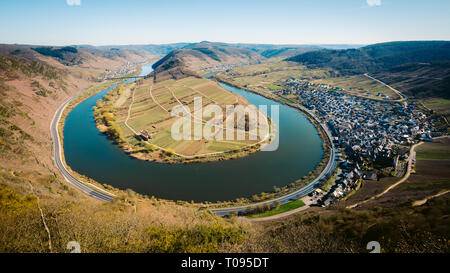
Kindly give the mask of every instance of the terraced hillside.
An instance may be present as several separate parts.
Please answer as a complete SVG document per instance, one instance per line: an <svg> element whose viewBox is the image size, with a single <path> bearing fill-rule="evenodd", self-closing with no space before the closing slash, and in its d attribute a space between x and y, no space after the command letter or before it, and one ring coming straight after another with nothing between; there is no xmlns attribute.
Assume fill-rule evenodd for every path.
<svg viewBox="0 0 450 273"><path fill-rule="evenodd" d="M128 86L120 86L107 95L96 107L96 117L100 130L106 132L111 125L105 122L111 114L120 134L118 142L131 154L141 159L174 162L183 162L208 158L212 160L220 160L235 157L257 151L261 145L269 140L268 129L266 135L258 134L258 128L251 126L249 120L263 114L255 109L254 114L248 113L240 117L232 113L227 116L226 107L236 105L247 107L249 103L242 97L234 94L221 87L214 81L202 78L190 77L179 80L170 80L154 83L152 79L141 80ZM191 123L190 139L175 139L172 134L172 127L180 118L183 113L177 113L173 110L181 105L188 106ZM194 112L195 100L201 101L201 107L205 110L208 106L217 105L222 109L221 116L201 114L197 116ZM204 137L196 138L193 131L196 126L201 129ZM234 123L233 127L226 127L227 119ZM205 132L210 132L209 139L205 137ZM228 138L226 134L233 134L233 139ZM216 128L206 127L216 123ZM237 134L241 134L243 138L238 140ZM149 134L144 139L141 134ZM241 118L241 123L237 120ZM231 133L229 128L233 128Z"/></svg>
<svg viewBox="0 0 450 273"><path fill-rule="evenodd" d="M254 63L259 63L266 58L250 49L240 48L228 44L205 42L200 42L202 43L193 44L177 50L174 50L153 65L154 70L155 69L151 76L158 82L170 79L179 79L190 76L198 76L198 73L208 68L219 67L223 67L231 65L238 65Z"/></svg>

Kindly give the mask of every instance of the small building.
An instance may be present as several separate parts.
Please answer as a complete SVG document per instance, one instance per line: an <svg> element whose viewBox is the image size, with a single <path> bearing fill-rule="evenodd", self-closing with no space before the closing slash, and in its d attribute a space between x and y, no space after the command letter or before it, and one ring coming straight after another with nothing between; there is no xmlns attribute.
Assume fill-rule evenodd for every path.
<svg viewBox="0 0 450 273"><path fill-rule="evenodd" d="M149 135L148 131L144 130L142 130L139 135L142 140L147 141L151 139L152 138L150 134Z"/></svg>
<svg viewBox="0 0 450 273"><path fill-rule="evenodd" d="M363 176L364 179L367 180L374 180L374 181L378 180L377 175L376 173L372 172L370 173L369 173Z"/></svg>

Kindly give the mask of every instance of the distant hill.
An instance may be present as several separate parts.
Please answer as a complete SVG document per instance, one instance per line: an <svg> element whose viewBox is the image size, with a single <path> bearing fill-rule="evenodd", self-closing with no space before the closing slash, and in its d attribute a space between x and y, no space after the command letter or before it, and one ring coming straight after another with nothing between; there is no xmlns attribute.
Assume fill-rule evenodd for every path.
<svg viewBox="0 0 450 273"><path fill-rule="evenodd" d="M248 49L256 52L267 58L277 58L279 57L286 58L308 52L322 49L324 48L319 46L313 45L284 45L262 44L231 44L236 47Z"/></svg>
<svg viewBox="0 0 450 273"><path fill-rule="evenodd" d="M187 76L198 76L198 72L203 69L218 66L237 64L251 64L258 63L264 60L265 57L254 51L248 49L242 48L227 44L221 43L202 42L200 43L187 45L183 48L174 50L153 65L154 71L150 76L154 76L156 81L160 81L172 78L177 79L183 78Z"/></svg>
<svg viewBox="0 0 450 273"><path fill-rule="evenodd" d="M435 62L450 61L450 42L438 41L433 41L429 42L396 42L376 44L357 49L337 50L331 50L327 49L318 51L304 53L287 59L287 61L292 61L301 63L311 67L331 67L345 74L357 74L369 72L379 72L380 70L389 69L395 66L411 63L430 63Z"/></svg>
<svg viewBox="0 0 450 273"><path fill-rule="evenodd" d="M317 50L318 50L318 48L316 49L312 47L305 47L303 48L282 48L268 49L260 53L263 56L267 58L285 58L312 51Z"/></svg>
<svg viewBox="0 0 450 273"><path fill-rule="evenodd" d="M408 83L404 89L405 92L416 97L421 97L426 94L432 96L449 98L448 83L450 79L450 42L444 41L414 41L412 42L395 42L376 44L356 49L338 50L331 50L327 49L318 51L309 52L286 59L288 61L297 62L306 65L311 68L323 68L327 67L339 71L341 75L351 75L367 73L375 74L381 79L390 84L395 84L395 80L402 78L403 82ZM434 78L426 82L426 78Z"/></svg>
<svg viewBox="0 0 450 273"><path fill-rule="evenodd" d="M146 51L130 49L105 49L89 46L67 46L63 47L49 46L17 45L0 44L0 54L7 55L12 55L34 61L40 61L41 59L46 57L50 59L66 66L82 65L85 64L87 65L93 62L105 62L105 59L112 61L119 61L121 62L125 60L134 61L145 59L152 56Z"/></svg>
<svg viewBox="0 0 450 273"><path fill-rule="evenodd" d="M169 44L158 44L136 45L123 45L117 46L113 45L107 46L100 46L95 48L104 49L113 49L115 48L124 50L128 50L145 51L153 55L165 55L169 53L174 50L183 48L189 45L191 45L191 43L173 43Z"/></svg>
<svg viewBox="0 0 450 273"><path fill-rule="evenodd" d="M349 49L360 48L365 46L367 45L357 44L319 44L320 47L326 49L332 49L336 50Z"/></svg>
<svg viewBox="0 0 450 273"><path fill-rule="evenodd" d="M236 46L245 48L253 50L259 53L267 58L286 58L291 57L302 54L307 52L316 51L324 49L343 49L358 48L363 46L361 45L342 44L316 45L282 45L260 44L237 44Z"/></svg>

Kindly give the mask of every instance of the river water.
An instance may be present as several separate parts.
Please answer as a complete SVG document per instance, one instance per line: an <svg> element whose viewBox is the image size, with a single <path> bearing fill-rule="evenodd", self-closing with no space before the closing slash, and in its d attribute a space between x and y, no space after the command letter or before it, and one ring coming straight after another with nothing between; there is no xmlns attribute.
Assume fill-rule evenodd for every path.
<svg viewBox="0 0 450 273"><path fill-rule="evenodd" d="M75 107L67 116L64 129L64 151L67 164L78 173L88 176L103 184L108 184L121 189L132 189L139 193L166 199L192 201L221 201L232 200L239 197L249 197L257 193L273 191L274 186L280 187L291 183L307 174L314 169L323 157L322 141L316 129L308 119L300 112L292 108L278 103L253 93L220 83L222 87L244 97L252 104L257 106L262 105L279 105L279 147L276 151L268 152L260 152L239 159L214 162L172 165L153 162L148 162L132 158L111 142L104 134L100 133L96 127L93 115L93 108L98 100L104 96L111 88L106 89L92 96ZM151 72L151 64L143 66L141 75L145 75Z"/></svg>

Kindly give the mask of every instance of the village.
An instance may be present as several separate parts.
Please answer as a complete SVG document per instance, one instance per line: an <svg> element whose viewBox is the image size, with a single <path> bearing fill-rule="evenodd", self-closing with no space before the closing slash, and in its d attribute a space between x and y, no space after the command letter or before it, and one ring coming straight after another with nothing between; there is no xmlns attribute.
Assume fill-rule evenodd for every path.
<svg viewBox="0 0 450 273"><path fill-rule="evenodd" d="M127 62L127 63L116 70L111 70L107 69L106 68L105 73L102 77L101 80L107 80L113 78L118 77L131 73L136 72L137 69L139 65L141 65L145 62Z"/></svg>
<svg viewBox="0 0 450 273"><path fill-rule="evenodd" d="M327 176L323 182L329 184L329 187L323 187L310 194L311 200L322 206L327 206L342 198L358 189L363 180L378 180L380 176L402 176L406 170L406 164L409 154L409 146L421 140L426 141L432 141L433 133L433 126L428 117L413 103L404 104L353 96L344 93L342 88L321 84L312 83L307 80L290 78L286 82L286 90L278 91L278 95L294 95L297 101L320 119L328 128L332 135L332 141L338 152L339 164L335 171Z"/></svg>

